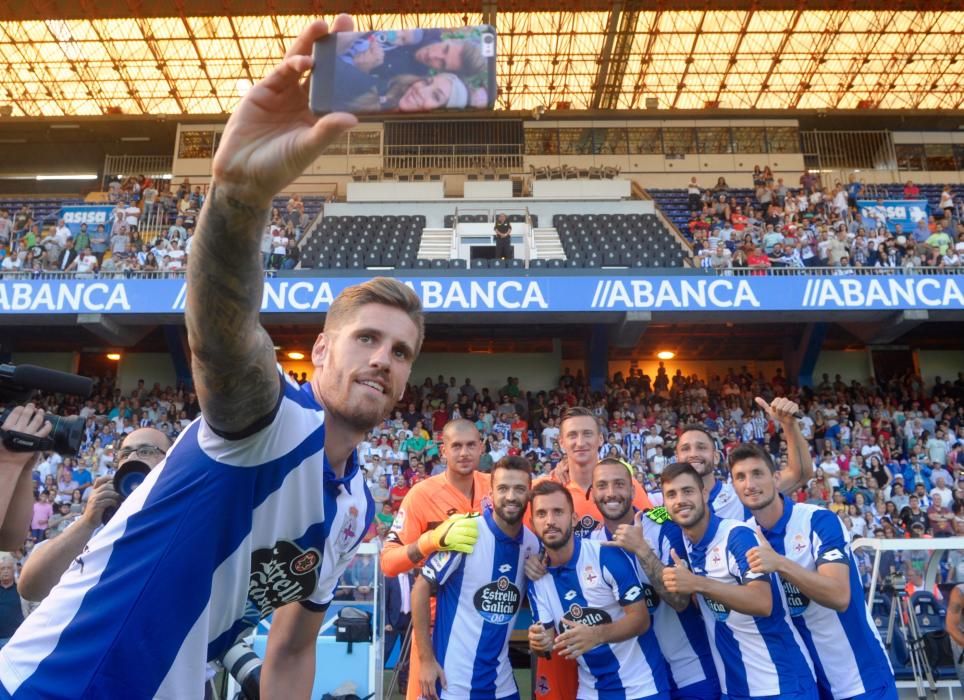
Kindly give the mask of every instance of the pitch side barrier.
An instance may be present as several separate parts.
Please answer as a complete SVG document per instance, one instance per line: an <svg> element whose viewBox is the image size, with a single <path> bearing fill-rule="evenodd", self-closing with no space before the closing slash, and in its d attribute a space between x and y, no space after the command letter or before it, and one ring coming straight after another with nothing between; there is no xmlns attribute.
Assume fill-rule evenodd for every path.
<svg viewBox="0 0 964 700"><path fill-rule="evenodd" d="M378 271L340 276L299 271L266 276L261 312L268 314L324 313L340 290L379 274L389 274L402 280L419 294L427 313L481 313L718 312L780 312L957 311L964 311L964 272L903 275L767 275L721 276L696 273L633 275L624 270L553 274L541 271L512 275L422 274ZM4 276L0 278L0 318L16 315L94 314L109 315L181 314L185 309L186 282L183 276L156 279L143 277L22 279Z"/></svg>

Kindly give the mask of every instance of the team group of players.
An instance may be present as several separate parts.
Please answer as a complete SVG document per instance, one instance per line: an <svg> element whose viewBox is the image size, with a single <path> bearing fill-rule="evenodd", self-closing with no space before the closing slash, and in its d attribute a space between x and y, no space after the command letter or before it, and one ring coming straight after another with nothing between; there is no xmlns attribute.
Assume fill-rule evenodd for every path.
<svg viewBox="0 0 964 700"><path fill-rule="evenodd" d="M315 673L317 637L336 586L374 517L374 506L354 447L391 412L404 391L425 334L420 298L399 280L376 278L346 289L331 303L311 354L314 374L303 388L284 380L270 337L259 321L264 279L259 243L273 196L295 181L331 142L358 122L348 114L312 115L303 78L312 65L312 45L329 31L325 22L314 22L294 41L281 65L247 92L223 131L188 270L185 317L201 416L182 432L163 460L76 557L48 596L0 652L0 698L200 698L210 662L218 660L259 620L273 614L260 686L264 698L309 698ZM750 445L729 456L730 480L718 481L715 471L720 455L703 427L682 430L673 463L662 474L663 509L656 509L622 462L598 459L601 434L591 413L572 408L561 423L566 467L532 485L525 460L505 459L488 476L477 471L483 445L473 424L456 420L443 431L446 472L415 485L403 502L381 560L386 576L421 567L412 595L415 641L408 696L482 700L518 697L507 655L507 643L525 594L534 613L529 646L539 655L536 694L560 700L671 698L897 698L893 674L864 606L846 532L830 511L794 503L782 495L809 478L813 465L788 401L779 398L765 408L788 434L789 465L777 473L768 454ZM351 18L338 16L333 31L353 31Z"/></svg>
<svg viewBox="0 0 964 700"><path fill-rule="evenodd" d="M701 425L684 427L676 448L676 462L665 469L661 479L663 505L655 508L624 461L597 458L603 440L594 414L577 406L562 417L560 439L566 466L532 483L527 460L508 456L495 465L490 477L475 470L483 449L476 426L462 419L449 423L442 434L446 471L414 486L402 504L382 555L383 572L391 577L420 566L411 596L414 636L408 700L519 698L508 655L509 638L526 595L534 618L528 634L530 648L538 657L534 695L558 700L760 698L897 698L895 680L886 652L867 611L847 532L831 510L794 502L786 495L812 475L812 460L794 415L799 408L786 398L759 403L787 434L789 465L777 472L769 454L756 444L741 445L728 458L729 481L716 477L720 455L711 436Z"/></svg>

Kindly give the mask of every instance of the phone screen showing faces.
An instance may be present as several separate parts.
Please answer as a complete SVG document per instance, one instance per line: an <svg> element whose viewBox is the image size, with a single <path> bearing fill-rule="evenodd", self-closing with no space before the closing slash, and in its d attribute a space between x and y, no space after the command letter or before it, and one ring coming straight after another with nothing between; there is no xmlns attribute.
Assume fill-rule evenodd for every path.
<svg viewBox="0 0 964 700"><path fill-rule="evenodd" d="M360 114L476 110L492 109L496 88L495 78L496 34L489 25L448 29L428 28L341 33L331 34L316 42L314 49L315 64L310 85L310 106L317 114L338 111Z"/></svg>

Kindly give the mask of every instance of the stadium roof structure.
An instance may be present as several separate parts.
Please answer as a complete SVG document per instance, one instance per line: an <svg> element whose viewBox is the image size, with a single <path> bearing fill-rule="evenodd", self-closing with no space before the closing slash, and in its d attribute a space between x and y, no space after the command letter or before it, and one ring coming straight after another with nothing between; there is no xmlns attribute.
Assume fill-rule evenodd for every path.
<svg viewBox="0 0 964 700"><path fill-rule="evenodd" d="M712 4L691 0L645 3L635 0L482 0L472 3L425 0L348 3L341 8L292 0L148 3L137 0L49 0L42 2L5 0L0 13L0 116L20 117L131 115L216 115L230 112L248 87L276 64L290 41L311 20L306 11L331 16L337 8L353 11L360 30L492 23L499 33L498 109L516 111L640 110L657 105L660 110L788 110L811 111L856 110L961 110L964 102L964 12L958 3L866 0L797 2L758 0L752 4L723 0Z"/></svg>

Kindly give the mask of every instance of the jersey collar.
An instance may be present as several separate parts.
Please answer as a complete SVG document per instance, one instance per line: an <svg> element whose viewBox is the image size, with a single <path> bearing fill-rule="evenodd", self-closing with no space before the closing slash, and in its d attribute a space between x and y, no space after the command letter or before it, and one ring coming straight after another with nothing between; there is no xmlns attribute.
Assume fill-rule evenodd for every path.
<svg viewBox="0 0 964 700"><path fill-rule="evenodd" d="M337 492L339 487L344 487L347 493L351 494L351 482L355 477L359 469L359 465L357 457L357 450L353 450L347 459L344 472L344 476L340 478L336 477L328 459L327 454L323 453L324 473L324 483L325 487ZM310 382L307 382L299 388L319 410L323 409L315 396Z"/></svg>
<svg viewBox="0 0 964 700"><path fill-rule="evenodd" d="M561 572L567 570L575 571L579 557L581 548L581 537L577 536L576 537L575 530L572 535L574 547L573 549L573 553L569 561L565 564L553 567L553 566L548 567L549 572Z"/></svg>
<svg viewBox="0 0 964 700"><path fill-rule="evenodd" d="M519 531L515 537L511 537L502 531L494 519L493 509L489 508L484 508L482 516L483 518L496 539L505 543L516 544L521 544L523 538L524 526Z"/></svg>
<svg viewBox="0 0 964 700"><path fill-rule="evenodd" d="M712 505L715 500L719 494L723 486L723 482L717 479L714 484L709 495L708 502L712 510Z"/></svg>
<svg viewBox="0 0 964 700"><path fill-rule="evenodd" d="M719 517L711 513L707 529L702 539L698 542L692 544L692 548L695 550L704 550L708 547L715 537L722 521Z"/></svg>
<svg viewBox="0 0 964 700"><path fill-rule="evenodd" d="M778 535L784 535L786 532L789 520L791 516L793 505L793 501L787 496L783 494L780 494L783 501L783 513L771 529L762 529L767 534L772 533Z"/></svg>

